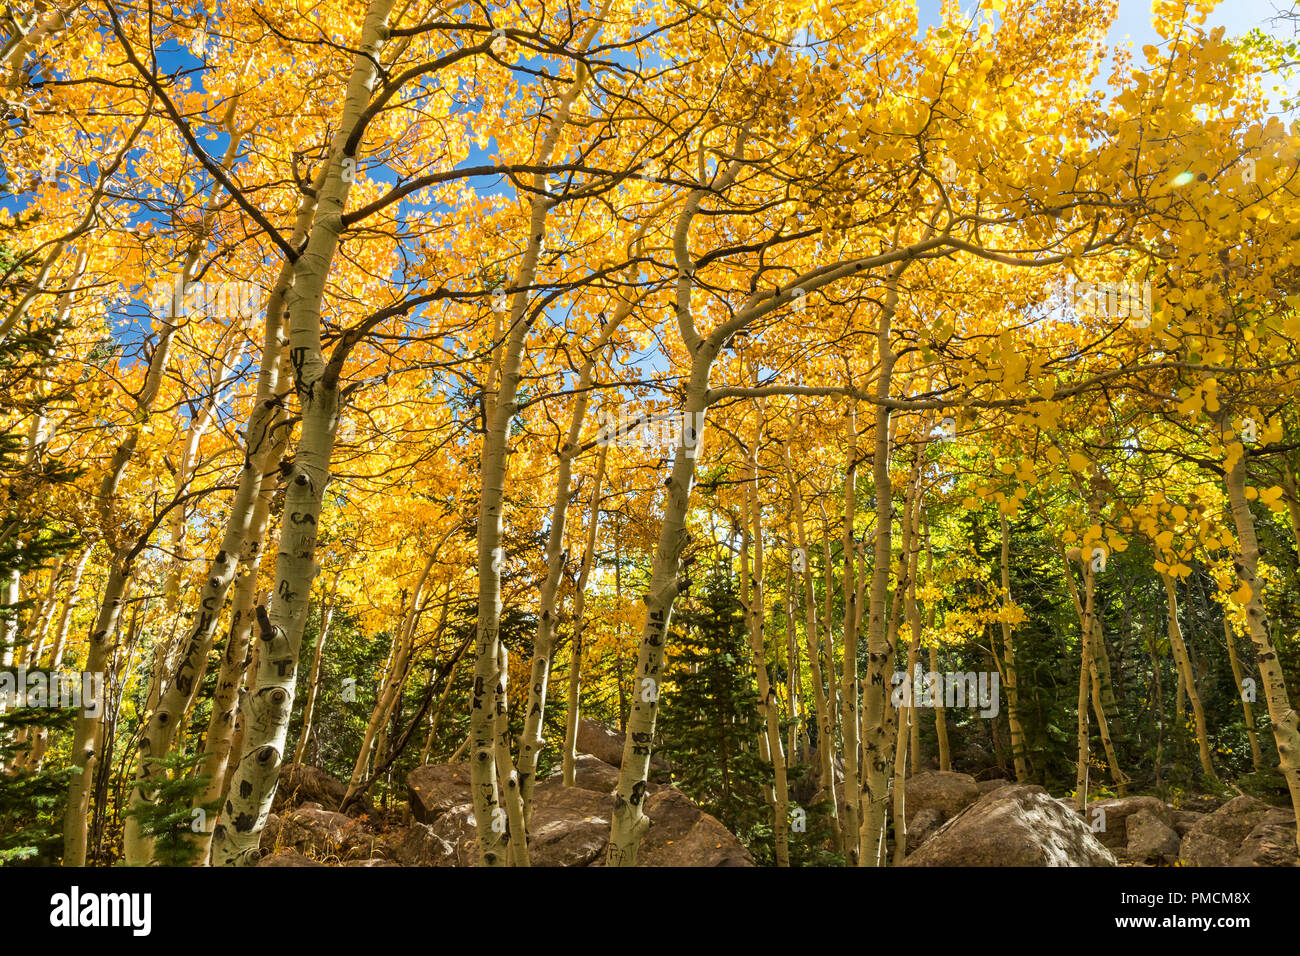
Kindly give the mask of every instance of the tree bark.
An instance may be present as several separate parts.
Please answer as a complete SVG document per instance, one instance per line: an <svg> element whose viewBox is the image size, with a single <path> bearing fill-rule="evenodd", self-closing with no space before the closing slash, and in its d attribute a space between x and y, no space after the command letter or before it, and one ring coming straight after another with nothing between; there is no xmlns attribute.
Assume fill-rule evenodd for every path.
<svg viewBox="0 0 1300 956"><path fill-rule="evenodd" d="M1175 662L1186 690L1194 717L1200 761L1203 774L1212 781L1217 781L1217 775L1213 766L1209 747L1207 723L1203 706L1195 684L1190 660L1178 619L1178 607L1174 579L1168 572L1161 574L1167 601L1167 617L1168 635Z"/></svg>
<svg viewBox="0 0 1300 956"><path fill-rule="evenodd" d="M888 404L896 356L891 347L891 323L898 302L897 282L901 267L892 274L885 302L880 309L877 333L878 360L873 465L876 529L869 607L867 680L863 696L864 756L862 828L860 836L859 864L869 866L877 864L883 839L888 796L888 767L890 758L885 709L888 704L888 669L894 652L886 620L892 550L893 493L889 475L891 410Z"/></svg>
<svg viewBox="0 0 1300 956"><path fill-rule="evenodd" d="M1278 656L1269 631L1262 600L1262 589L1258 577L1259 548L1254 522L1246 495L1246 463L1243 451L1226 471L1226 482L1231 510L1238 537L1240 552L1236 567L1241 585L1249 591L1246 607L1247 629L1254 646L1272 729L1279 755L1279 768L1287 783L1297 821L1297 845L1300 846L1300 715L1292 704Z"/></svg>
<svg viewBox="0 0 1300 956"><path fill-rule="evenodd" d="M579 717L583 650L585 643L585 601L587 580L594 563L596 537L598 532L602 489L608 454L608 445L601 449L597 464L582 564L575 586L573 614L573 634L570 647L571 652L566 711L566 730L562 762L563 786L570 787L575 786L576 772L576 736Z"/></svg>
<svg viewBox="0 0 1300 956"><path fill-rule="evenodd" d="M65 809L63 865L68 866L85 866L87 845L87 816L93 776L97 768L102 732L102 710L96 717L83 712L76 721L71 751L72 775ZM148 418L161 386L176 326L168 323L164 327L150 360L143 387L136 401L137 410L136 421L118 446L99 488L100 517L106 532L115 527L112 505L128 466L134 457L142 426ZM112 546L108 576L89 640L84 673L104 676L121 616L122 604L140 546L122 543Z"/></svg>
<svg viewBox="0 0 1300 956"><path fill-rule="evenodd" d="M742 548L742 602L746 613L751 656L756 676L758 695L758 715L763 724L768 754L773 770L772 804L775 860L778 867L789 867L789 798L785 755L780 734L779 712L775 689L771 684L766 661L764 617L765 596L762 510L759 489L758 449L762 433L764 406L759 402L757 431L747 453L750 476L744 499L747 514L741 518L747 540ZM753 550L752 565L749 557L751 541Z"/></svg>
<svg viewBox="0 0 1300 956"><path fill-rule="evenodd" d="M1000 622L1004 651L1004 662L1007 680L1008 720L1010 731L1014 770L1017 782L1023 782L1029 779L1023 732L1019 717L1018 682L1012 628L1005 615L1012 605L1010 589L1010 540L1009 525L1005 514L1000 514L1001 542L1001 563L1002 603L1004 614Z"/></svg>
<svg viewBox="0 0 1300 956"><path fill-rule="evenodd" d="M1256 772L1263 770L1263 755L1259 744L1253 710L1250 701L1245 698L1244 678L1236 645L1236 639L1225 609L1224 620L1224 634L1238 698L1241 703L1252 755L1252 766Z"/></svg>
<svg viewBox="0 0 1300 956"><path fill-rule="evenodd" d="M865 556L859 561L855 561L858 550L854 534L856 514L856 488L858 460L856 410L851 402L845 415L846 453L842 539L843 571L843 592L842 671L840 681L840 721L843 743L845 807L843 817L843 843L848 861L854 863L859 862L859 841L862 794L860 787L859 746L860 715L859 711L858 646L860 616L858 580L864 575Z"/></svg>
<svg viewBox="0 0 1300 956"><path fill-rule="evenodd" d="M634 299L620 303L613 318L606 323L592 350L585 356L579 376L573 408L564 444L560 451L545 561L548 570L541 587L538 623L534 639L524 726L516 767L526 827L531 819L532 797L540 754L545 742L542 735L551 663L555 648L557 594L565 562L563 548L571 490L572 464L579 448L582 429L586 417L597 358L610 341L615 331L632 311ZM598 487L603 475L605 457L602 451L597 480Z"/></svg>
<svg viewBox="0 0 1300 956"><path fill-rule="evenodd" d="M255 618L254 608L258 602L258 581L268 530L270 507L277 485L278 470L269 470L262 478L248 534L244 541L232 605L231 624L222 655L208 727L205 734L200 774L209 780L197 805L205 806L224 800L230 769L230 758L234 745L236 719L245 675L248 670L252 632ZM269 460L274 461L283 454L288 436L282 417L274 431L278 437ZM211 838L210 829L205 836L205 846L201 858L207 861Z"/></svg>
<svg viewBox="0 0 1300 956"><path fill-rule="evenodd" d="M903 518L903 545L900 563L900 578L895 591L895 619L900 606L904 608L910 633L905 679L911 691L914 665L919 655L921 632L920 612L916 601L916 587L920 548L916 547L921 503L921 463L924 457L926 442L923 434L916 449L907 489ZM905 799L905 782L909 773L908 752L912 737L912 729L917 723L916 709L917 701L908 693L909 702L898 708L893 774L893 806L894 836L893 865L900 865L906 856L907 838ZM891 670L897 672L896 664ZM898 639L896 630L893 639Z"/></svg>
<svg viewBox="0 0 1300 956"><path fill-rule="evenodd" d="M393 0L372 0L365 16L360 41L306 248L293 264L293 282L289 296L289 349L295 389L302 412L301 440L288 479L275 575L276 589L270 610L258 606L259 642L255 690L244 698L244 737L222 815L214 831L212 857L214 865L249 865L257 860L260 833L270 808L282 761L296 679L297 664L312 582L318 570L315 554L322 499L330 476L330 462L339 410L339 373L333 359L327 367L322 351L321 306L326 279L339 241L350 183L343 175L345 150L370 101Z"/></svg>
<svg viewBox="0 0 1300 956"><path fill-rule="evenodd" d="M299 739L295 748L292 766L296 768L300 766L305 756L313 728L314 707L318 695L323 658L323 649L327 641L336 607L336 596L341 572L337 572L335 576L331 591L324 604L313 656L313 661L308 683Z"/></svg>
<svg viewBox="0 0 1300 956"><path fill-rule="evenodd" d="M805 636L818 732L817 749L820 773L818 795L829 802L830 816L837 846L843 853L843 839L834 776L835 730L831 703L827 699L818 634L816 599L806 531L802 495L794 475L788 441L783 447L784 461L794 515L798 546L803 556L801 575L804 590ZM833 659L828 666L833 668Z"/></svg>
<svg viewBox="0 0 1300 956"><path fill-rule="evenodd" d="M490 693L504 678L498 672L500 654L501 578L505 484L508 464L510 424L518 410L516 399L522 375L523 346L530 326L525 320L528 288L534 280L545 234L546 215L557 202L547 194L544 174L534 175L536 194L531 202L529 232L512 288L509 329L494 361L499 369L484 395L484 416L488 423L483 442L477 531L478 617L474 677L470 716L470 756L471 790L477 827L480 866L494 866L521 859L518 849L508 858L506 830L493 827L499 803L498 767L511 766L506 785L519 799L522 825L522 797L508 749L503 762L494 749L502 743L496 720L487 705ZM549 165L563 129L567 126L572 105L589 79L585 66L579 62L575 64L575 77L561 96L533 163ZM580 53L590 46L601 26L599 19L586 30L576 47ZM520 826L510 831L517 844L526 847L527 831ZM487 394L495 383L496 396Z"/></svg>

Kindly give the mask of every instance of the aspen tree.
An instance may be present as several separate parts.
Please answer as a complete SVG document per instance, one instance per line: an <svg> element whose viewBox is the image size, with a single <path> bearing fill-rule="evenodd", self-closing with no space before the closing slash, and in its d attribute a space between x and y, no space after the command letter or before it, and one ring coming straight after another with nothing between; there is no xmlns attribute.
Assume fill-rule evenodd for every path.
<svg viewBox="0 0 1300 956"><path fill-rule="evenodd" d="M788 730L787 751L793 761L804 762L809 752L806 722L804 716L805 706L802 696L802 667L796 639L794 620L793 571L787 567L785 577L784 599L782 605L782 613L786 639L786 650L787 673L786 691L790 717ZM788 524L785 530L785 541L790 541Z"/></svg>
<svg viewBox="0 0 1300 956"><path fill-rule="evenodd" d="M542 731L555 638L556 599L564 563L562 553L571 489L572 462L578 451L581 433L586 416L597 360L625 319L630 315L636 300L631 299L620 303L583 360L575 390L576 394L565 441L560 450L554 499L552 504L545 559L548 572L541 585L538 624L534 639L524 725L516 766L526 826L531 817L533 789L536 781L537 765L544 742ZM600 468L605 467L602 455Z"/></svg>
<svg viewBox="0 0 1300 956"><path fill-rule="evenodd" d="M911 761L907 771L909 777L915 774L920 764L922 751L920 714L912 713L910 719L910 744ZM929 508L925 506L922 510L923 527L921 533L927 560L926 573L926 581L930 583L933 579L933 570L932 553L930 547L930 515ZM923 633L918 615L918 623L914 631L917 645L915 649L909 648L909 667L914 673L920 658L919 636ZM917 601L915 593L912 597L913 604ZM920 581L915 576L913 581Z"/></svg>
<svg viewBox="0 0 1300 956"><path fill-rule="evenodd" d="M788 440L782 447L784 464L794 516L799 552L803 557L801 576L804 590L805 636L818 732L819 782L818 798L827 800L836 841L842 848L842 834L839 822L839 811L834 774L835 731L832 711L833 703L827 699L822 667L812 566L810 561L802 495L793 471ZM827 664L833 668L833 658Z"/></svg>
<svg viewBox="0 0 1300 956"><path fill-rule="evenodd" d="M322 350L320 309L326 278L337 247L352 177L343 176L343 160L350 158L378 73L378 59L389 33L388 20L393 0L372 0L367 10L325 176L303 250L293 262L293 279L287 299L289 344L294 387L302 412L301 438L287 484L283 511L289 517L281 531L275 571L275 595L269 610L261 604L256 609L260 647L254 690L243 700L245 734L225 804L213 835L212 859L213 865L249 865L257 859L259 835L269 812L283 755L296 677L296 668L311 583L318 569L314 559L322 500L330 472L330 461L339 410L339 379L342 354L336 352L327 366Z"/></svg>
<svg viewBox="0 0 1300 956"><path fill-rule="evenodd" d="M496 392L484 396L486 428L483 442L478 516L478 612L474 678L470 718L470 769L480 865L493 866L526 859L526 831L523 827L523 804L519 780L506 749L504 762L494 748L510 742L495 731L497 722L486 705L490 688L498 686L505 677L498 672L501 604L502 524L510 425L517 412L524 346L530 323L526 322L527 290L536 277L548 212L559 202L547 191L545 174L534 174L527 240L510 289L509 326L493 360L497 370L490 380ZM590 79L586 64L576 62L573 79L561 95L533 161L540 166L549 166L574 104ZM506 830L494 828L501 784L511 793L511 815L515 815L513 803L518 802L518 822L511 831L517 844L508 858ZM605 3L596 19L582 32L575 49L580 57L591 47L602 25L601 20L609 6ZM511 768L505 781L497 779L500 767Z"/></svg>
<svg viewBox="0 0 1300 956"><path fill-rule="evenodd" d="M91 716L83 711L75 726L72 748L73 775L70 782L64 822L64 865L84 866L86 861L87 820L91 781L97 768L102 740L102 715ZM147 420L160 388L176 326L165 320L147 370L143 387L136 398L137 421L118 445L111 464L99 487L99 505L105 528L112 526L111 505L139 443L140 427ZM135 560L143 543L133 546L123 543L113 547L107 579L90 637L84 673L103 675L111 654Z"/></svg>
<svg viewBox="0 0 1300 956"><path fill-rule="evenodd" d="M509 680L508 651L503 641L497 644L498 664L497 670L498 680L494 695L493 718L494 744L493 752L498 776L504 785L502 800L503 807L497 807L490 825L493 830L502 829L502 842L507 846L511 866L528 867L530 863L527 846L523 802L518 779L512 768L507 694Z"/></svg>
<svg viewBox="0 0 1300 956"><path fill-rule="evenodd" d="M936 695L935 714L936 735L939 754L939 770L946 772L951 771L951 759L945 712L941 695ZM930 673L939 673L939 664L937 643L933 642L928 647L928 660ZM935 626L935 619L938 605L932 601L929 608L929 628L933 633ZM927 534L926 541L928 576L932 566L933 554L930 540Z"/></svg>
<svg viewBox="0 0 1300 956"><path fill-rule="evenodd" d="M1252 757L1252 766L1257 773L1263 769L1263 758L1258 739L1252 706L1246 695L1243 672L1240 663L1233 629L1225 608L1224 621L1224 636L1237 695L1241 703Z"/></svg>
<svg viewBox="0 0 1300 956"><path fill-rule="evenodd" d="M174 476L174 495L179 500L188 489L199 465L198 456L201 441L213 424L221 397L221 390L232 371L242 360L247 345L233 325L211 376L212 385L201 402L197 411L191 414L187 422L179 459ZM171 561L163 585L165 608L167 615L175 615L178 608L182 578L189 563L187 511L185 507L176 507L170 512L167 523L170 542ZM163 677L163 673L159 670L154 676L155 682Z"/></svg>
<svg viewBox="0 0 1300 956"><path fill-rule="evenodd" d="M687 539L685 522L707 407L724 398L787 394L844 395L844 388L766 386L757 388L729 387L710 389L707 382L714 362L731 337L771 311L792 301L798 289L807 294L849 277L858 277L886 269L896 272L918 256L947 244L947 238L927 236L915 244L856 259L846 260L801 274L776 291L754 290L744 305L705 336L697 333L691 302L694 268L689 246L691 224L706 193L724 193L744 166L747 131L742 127L730 155L736 158L715 175L712 191L696 187L686 199L674 232L674 258L677 274L676 316L683 341L692 359L684 387L683 415L687 423L671 469L650 579L644 598L648 615L642 631L635 674L641 692L633 697L606 861L611 865L635 866L637 846L649 823L643 811L665 637L678 587L678 563ZM846 649L846 669L856 670ZM882 685L879 705L883 714L884 698ZM846 739L846 789L849 746Z"/></svg>
<svg viewBox="0 0 1300 956"><path fill-rule="evenodd" d="M858 861L858 843L862 817L859 757L860 712L859 708L858 641L860 624L859 581L864 575L862 569L866 559L858 563L856 573L854 558L858 548L855 537L857 466L858 462L856 414L854 406L850 403L845 414L846 456L842 533L843 585L842 675L840 681L840 722L843 738L845 805L842 839L849 862Z"/></svg>
<svg viewBox="0 0 1300 956"><path fill-rule="evenodd" d="M80 601L83 572L94 548L92 544L83 548L73 564L71 573L68 577L65 589L66 595L62 602L49 653L48 670L56 673L61 667L73 614ZM39 770L48 744L48 727L39 724L30 735L30 748L19 757L19 766L26 769ZM39 667L39 659L33 662Z"/></svg>
<svg viewBox="0 0 1300 956"><path fill-rule="evenodd" d="M824 499L818 499L818 508L821 519L820 526L822 547L823 595L823 620L822 637L824 645L828 711L831 733L828 739L832 748L831 759L834 760L834 749L839 729L838 682L835 678L836 670L833 625L834 580L833 561L830 539L830 522ZM842 824L839 840L843 842L844 834L848 832Z"/></svg>
<svg viewBox="0 0 1300 956"><path fill-rule="evenodd" d="M1269 633L1261 593L1262 589L1258 574L1259 548L1254 521L1246 495L1246 457L1239 441L1227 446L1225 480L1232 516L1237 533L1239 551L1235 564L1238 577L1246 595L1245 606L1247 629L1255 649L1271 725L1279 756L1280 770L1287 783L1298 828L1300 824L1300 713L1292 706L1275 646ZM1218 420L1220 432L1227 433L1226 412ZM1300 847L1300 828L1296 842Z"/></svg>
<svg viewBox="0 0 1300 956"><path fill-rule="evenodd" d="M1079 687L1077 701L1077 744L1075 809L1081 814L1085 812L1088 800L1090 747L1089 730L1089 671L1087 658L1089 637L1081 633L1081 653Z"/></svg>
<svg viewBox="0 0 1300 956"><path fill-rule="evenodd" d="M67 562L66 556L60 555L48 573L44 592L37 605L36 612L29 620L23 644L28 660L33 667L37 665L43 651L45 640L57 601L57 589Z"/></svg>
<svg viewBox="0 0 1300 956"><path fill-rule="evenodd" d="M323 652L331 627L336 608L336 600L338 585L342 575L340 571L335 576L330 593L323 602L311 672L309 676L298 743L295 748L292 767L296 768L300 766L308 748L313 728L313 713L319 689Z"/></svg>
<svg viewBox="0 0 1300 956"><path fill-rule="evenodd" d="M1081 664L1085 678L1082 688L1086 695L1098 724L1098 732L1103 744L1112 778L1121 793L1129 781L1120 769L1116 751L1113 744L1103 703L1094 646L1100 634L1095 611L1095 578L1093 568L1093 548L1071 550L1068 554L1058 540L1058 551L1065 574L1067 590L1071 596L1081 628ZM1084 598L1081 602L1077 592L1070 560L1077 557L1083 563ZM1081 757L1086 749L1087 722L1086 713L1080 718ZM1078 781L1082 781L1086 769L1079 771Z"/></svg>
<svg viewBox="0 0 1300 956"><path fill-rule="evenodd" d="M1000 514L1001 545L1001 576L1003 613L1000 618L1006 675L1008 707L1008 721L1010 729L1014 768L1017 782L1025 782L1028 778L1024 736L1020 720L1014 641L1011 625L1006 614L1012 603L1010 588L1010 538L1008 521L1005 514Z"/></svg>
<svg viewBox="0 0 1300 956"><path fill-rule="evenodd" d="M410 603L393 637L391 652L382 686L364 732L343 801L344 805L350 803L358 793L365 776L377 735L388 719L404 685L426 583L443 543L460 526L456 524L430 553L416 582Z"/></svg>
<svg viewBox="0 0 1300 956"><path fill-rule="evenodd" d="M192 704L204 672L226 597L240 567L240 557L251 530L264 475L284 447L274 434L281 415L278 393L281 377L283 310L292 272L284 266L266 302L262 351L256 390L246 423L244 457L219 550L209 565L197 602L197 616L193 629L183 643L172 678L160 696L138 745L136 779L129 801L133 808L153 799L154 760L168 753L176 728ZM150 847L139 831L138 816L127 817L125 841L126 859L137 864L148 862ZM233 120L238 104L237 98L229 106L225 122L232 135L227 165L232 164L239 147ZM311 208L305 204L299 209L296 239L304 232Z"/></svg>
<svg viewBox="0 0 1300 956"><path fill-rule="evenodd" d="M391 764L401 752L403 741L408 740L415 728L415 720L398 739L395 753L390 755L389 727L400 707L401 697L400 692L389 709L389 720L381 726L374 748L374 770L353 797L353 801L384 773L391 773ZM430 642L435 648L439 647L445 632L452 602L451 593L454 582L450 580L441 600L438 621L433 630ZM339 809L346 810L353 803L345 798ZM459 661L459 652L452 659L449 666L452 670ZM409 676L412 660L409 654L405 674ZM431 672L431 687L435 680Z"/></svg>
<svg viewBox="0 0 1300 956"><path fill-rule="evenodd" d="M239 569L234 587L230 626L221 658L208 726L204 738L200 775L209 779L199 805L209 805L220 801L225 794L242 683L249 663L251 639L255 616L254 608L258 603L258 581L267 538L271 502L277 486L278 469L263 474L249 527L241 552ZM282 413L271 429L274 443L267 460L274 461L283 454L288 436Z"/></svg>
<svg viewBox="0 0 1300 956"><path fill-rule="evenodd" d="M99 488L99 510L106 531L112 527L111 506L139 444L139 428L147 420L160 389L176 326L164 322L135 400L136 423L119 443ZM75 725L72 747L73 772L64 819L64 865L84 865L90 777L96 767L100 728L99 718L82 715ZM71 238L86 231L98 215L99 204L149 117L147 110L143 118L131 129L121 146L102 167L83 218L71 235L52 244L36 276L0 324L0 343L9 337L38 295L44 291L44 283ZM90 638L84 673L102 674L110 640L114 637L121 611L121 605L137 553L123 543L112 546L110 571ZM86 268L87 247L83 246L78 254L71 279L60 299L60 316L65 320L75 298L75 287ZM13 72L11 82L16 83L26 50L21 44L10 53ZM3 644L3 666L12 664L13 634L6 631ZM19 582L15 571L5 603L11 606L17 603ZM34 762L39 766L45 742L42 737L42 753L34 754ZM5 624L6 630L17 623L15 617Z"/></svg>
<svg viewBox="0 0 1300 956"><path fill-rule="evenodd" d="M1168 636L1178 672L1193 713L1202 772L1211 781L1217 780L1209 748L1208 730L1203 705L1195 683L1190 660L1178 619L1178 605L1173 576L1164 571L1161 575L1166 597Z"/></svg>
<svg viewBox="0 0 1300 956"><path fill-rule="evenodd" d="M916 720L916 705L911 687L913 666L918 657L921 632L919 609L916 602L916 584L920 549L915 546L921 498L921 466L926 442L922 437L916 449L903 512L903 547L900 562L900 575L895 591L895 621L899 616L899 608L904 608L910 633L906 672L902 677L909 687L908 702L897 708L896 742L893 766L893 814L895 843L892 861L896 867L905 859L907 844L906 806L905 802L906 778L909 774L908 753Z"/></svg>
<svg viewBox="0 0 1300 956"><path fill-rule="evenodd" d="M905 259L890 272L883 303L879 307L876 340L878 363L875 395L876 399L873 462L872 466L875 497L876 531L868 613L868 669L863 701L863 735L862 821L859 839L859 865L877 866L884 835L888 793L888 767L890 758L885 709L888 705L889 665L894 653L885 616L892 557L893 494L889 474L891 409L889 405L896 356L891 343L892 322L898 303L898 281L910 261Z"/></svg>
<svg viewBox="0 0 1300 956"><path fill-rule="evenodd" d="M445 710L448 698L454 685L456 673L463 658L463 654L455 658L447 674L446 683L438 704L430 718L430 727L418 761L420 766L427 765L441 717Z"/></svg>
<svg viewBox="0 0 1300 956"><path fill-rule="evenodd" d="M575 586L574 601L572 613L573 631L570 646L571 655L568 682L565 737L562 762L562 778L565 786L574 786L576 770L576 744L577 726L580 714L580 700L582 664L586 625L585 606L588 577L595 563L595 548L599 522L602 489L608 460L608 445L601 448L596 467L582 563Z"/></svg>
<svg viewBox="0 0 1300 956"><path fill-rule="evenodd" d="M1165 708L1160 662L1155 631L1149 633L1147 642L1152 669L1157 722L1157 739L1154 763L1156 786L1161 786L1164 745Z"/></svg>
<svg viewBox="0 0 1300 956"><path fill-rule="evenodd" d="M771 684L766 661L764 614L765 601L762 508L759 492L758 451L763 430L764 403L759 402L755 432L746 454L749 478L744 489L742 523L742 582L741 601L746 613L748 635L758 692L758 713L763 725L767 752L765 757L773 766L772 804L775 856L778 867L789 867L789 800L785 754L782 747L776 693ZM752 564L750 557L751 543L753 553Z"/></svg>

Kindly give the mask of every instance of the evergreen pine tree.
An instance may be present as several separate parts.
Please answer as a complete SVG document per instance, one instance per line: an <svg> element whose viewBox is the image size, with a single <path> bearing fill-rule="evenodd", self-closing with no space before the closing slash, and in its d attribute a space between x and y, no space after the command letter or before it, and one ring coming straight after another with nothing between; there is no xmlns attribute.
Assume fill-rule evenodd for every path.
<svg viewBox="0 0 1300 956"><path fill-rule="evenodd" d="M744 630L744 617L733 580L716 574L707 581L700 597L684 602L671 643L678 651L669 659L658 727L661 738L660 750L673 768L673 783L742 839L759 858L770 853L771 821L763 789L772 779L772 765L759 757L758 739L763 730L756 711L757 691Z"/></svg>
<svg viewBox="0 0 1300 956"><path fill-rule="evenodd" d="M69 768L46 765L35 771L9 767L28 747L14 743L18 731L24 729L30 734L39 724L52 732L69 730L77 712L72 708L58 710L25 708L0 713L0 768L11 768L0 776L0 866L19 864L52 866L57 864L63 843L61 826L70 773Z"/></svg>
<svg viewBox="0 0 1300 956"><path fill-rule="evenodd" d="M192 866L198 864L204 843L193 838L194 834L206 831L214 820L222 801L216 800L196 808L193 803L206 789L209 778L200 775L186 776L203 762L202 755L172 753L156 760L167 774L161 780L152 799L125 813L139 818L141 831L154 839L154 861L163 866Z"/></svg>

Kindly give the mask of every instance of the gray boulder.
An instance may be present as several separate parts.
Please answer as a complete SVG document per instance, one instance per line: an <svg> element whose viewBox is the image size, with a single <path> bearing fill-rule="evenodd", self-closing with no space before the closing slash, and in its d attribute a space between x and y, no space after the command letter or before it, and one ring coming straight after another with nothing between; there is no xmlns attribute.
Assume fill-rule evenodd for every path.
<svg viewBox="0 0 1300 956"><path fill-rule="evenodd" d="M1091 801L1087 805L1084 820L1099 841L1115 854L1126 855L1129 842L1127 824L1130 817L1140 812L1144 812L1172 830L1174 819L1172 809L1166 804L1154 796L1130 796Z"/></svg>
<svg viewBox="0 0 1300 956"><path fill-rule="evenodd" d="M409 804L414 820L424 823L433 823L439 816L456 807L470 803L470 771L468 762L457 763L429 764L417 768L408 774L407 781Z"/></svg>
<svg viewBox="0 0 1300 956"><path fill-rule="evenodd" d="M944 823L978 800L982 794L974 778L967 774L941 771L924 771L906 779L904 797L904 810L910 831L914 814L924 810L935 810Z"/></svg>
<svg viewBox="0 0 1300 956"><path fill-rule="evenodd" d="M1172 863L1179 857L1181 840L1176 830L1157 814L1144 807L1127 816L1125 823L1126 838L1125 857L1135 863Z"/></svg>
<svg viewBox="0 0 1300 956"><path fill-rule="evenodd" d="M346 784L334 778L320 768L308 765L293 766L289 765L281 768L272 808L275 812L280 813L312 803L329 810L337 810L347 792ZM355 801L348 811L350 815L360 815L371 811L372 805L368 796Z"/></svg>
<svg viewBox="0 0 1300 956"><path fill-rule="evenodd" d="M299 808L280 818L276 842L280 846L290 848L319 860L335 857L341 860L369 858L377 842L377 838L358 822L347 815L333 811L309 808Z"/></svg>
<svg viewBox="0 0 1300 956"><path fill-rule="evenodd" d="M1210 813L1205 814L1191 826L1183 840L1179 861L1182 866L1295 866L1297 857L1294 816L1288 811L1272 807L1253 797L1242 794Z"/></svg>
<svg viewBox="0 0 1300 956"><path fill-rule="evenodd" d="M1041 786L1013 785L1000 788L984 795L950 820L901 865L906 866L1113 866L1117 863L1109 850L1097 840L1079 817L1054 799Z"/></svg>
<svg viewBox="0 0 1300 956"><path fill-rule="evenodd" d="M624 747L624 736L616 730L589 718L579 718L575 740L576 750L580 753L589 754L608 765L620 768Z"/></svg>
<svg viewBox="0 0 1300 956"><path fill-rule="evenodd" d="M588 753L579 753L576 757L574 767L574 785L579 788L602 793L612 793L617 785L619 777L619 769ZM562 769L557 769L550 778L562 782Z"/></svg>
<svg viewBox="0 0 1300 956"><path fill-rule="evenodd" d="M912 853L929 839L945 822L937 809L927 808L917 811L907 824L906 843L907 853Z"/></svg>
<svg viewBox="0 0 1300 956"><path fill-rule="evenodd" d="M455 865L456 859L455 849L451 843L437 834L432 826L416 821L407 826L389 831L382 835L380 845L383 857L403 866L415 867Z"/></svg>
<svg viewBox="0 0 1300 956"><path fill-rule="evenodd" d="M535 866L588 866L602 856L608 841L613 800L607 793L581 787L564 787L560 777L551 777L541 782L534 788L533 814L530 821L529 848L530 863Z"/></svg>
<svg viewBox="0 0 1300 956"><path fill-rule="evenodd" d="M1197 822L1207 814L1201 812L1178 809L1174 809L1172 813L1173 821L1173 827L1180 837L1185 836Z"/></svg>
<svg viewBox="0 0 1300 956"><path fill-rule="evenodd" d="M583 866L604 864L618 771L589 754L580 761L575 787L564 787L557 773L539 781L534 788L529 850L530 861L533 866ZM645 808L652 824L638 853L638 866L753 866L752 860L742 844L720 823L673 787L650 784ZM416 822L427 825L427 836L449 847L437 865L477 865L477 833L466 764L419 767L407 777ZM401 859L391 850L383 855Z"/></svg>
<svg viewBox="0 0 1300 956"><path fill-rule="evenodd" d="M256 863L257 867L316 867L324 865L301 854L294 850L283 850L263 857Z"/></svg>

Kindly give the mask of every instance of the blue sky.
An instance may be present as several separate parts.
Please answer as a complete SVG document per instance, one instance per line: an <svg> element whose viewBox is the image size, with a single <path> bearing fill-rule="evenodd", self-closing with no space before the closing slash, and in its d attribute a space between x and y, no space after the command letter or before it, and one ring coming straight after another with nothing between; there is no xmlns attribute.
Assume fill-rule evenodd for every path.
<svg viewBox="0 0 1300 956"><path fill-rule="evenodd" d="M1243 34L1257 27L1273 32L1289 32L1289 27L1272 25L1268 21L1279 9L1286 9L1288 5L1274 0L1224 0L1206 21L1211 26L1225 26L1229 34ZM1131 37L1136 45L1154 42L1158 39L1150 25L1150 3L1146 0L1120 0L1118 17L1109 36L1112 42L1120 42L1127 36Z"/></svg>
<svg viewBox="0 0 1300 956"><path fill-rule="evenodd" d="M1224 0L1207 20L1211 26L1224 26L1230 35L1242 35L1256 28L1280 35L1290 36L1291 26L1271 21L1279 10L1288 8L1285 0ZM1117 18L1107 39L1112 46L1130 41L1136 50L1146 44L1160 42L1150 23L1150 0L1120 0ZM174 43L159 53L164 67L197 65L188 50L177 49ZM494 177L479 177L471 184L483 194L510 193L512 189L507 181ZM918 0L919 21L923 29L939 20L940 0ZM15 213L32 200L30 196L0 196L0 205ZM475 149L467 161L467 166L489 162L495 143L484 150ZM391 180L390 171L370 167L366 174L373 179ZM206 144L215 158L224 147L224 136L218 142ZM977 8L976 0L966 0L962 8L971 13ZM1104 86L1106 78L1104 71L1097 81L1098 86ZM1300 81L1292 80L1293 91L1300 88ZM149 218L149 212L142 211L137 218ZM1272 98L1276 107L1278 98L1275 94Z"/></svg>
<svg viewBox="0 0 1300 956"><path fill-rule="evenodd" d="M1224 26L1229 36L1242 36L1257 28L1269 34L1288 39L1293 35L1290 23L1272 21L1278 13L1294 6L1281 0L1223 0L1207 19L1208 27ZM1120 0L1118 16L1109 34L1110 44L1122 43L1126 37L1131 39L1136 50L1145 44L1158 42L1159 38L1150 25L1150 0ZM1298 84L1294 78L1288 85L1294 90ZM1278 105L1276 96L1272 96L1273 106Z"/></svg>

